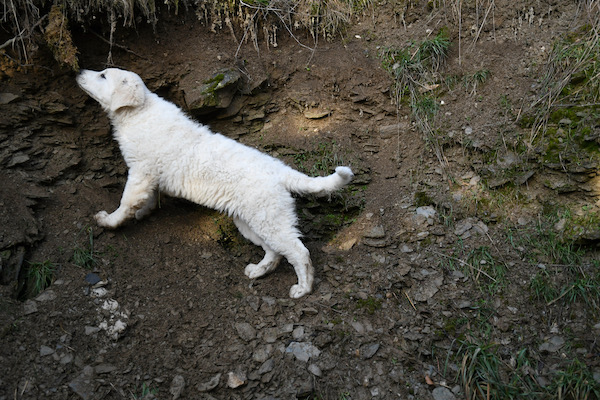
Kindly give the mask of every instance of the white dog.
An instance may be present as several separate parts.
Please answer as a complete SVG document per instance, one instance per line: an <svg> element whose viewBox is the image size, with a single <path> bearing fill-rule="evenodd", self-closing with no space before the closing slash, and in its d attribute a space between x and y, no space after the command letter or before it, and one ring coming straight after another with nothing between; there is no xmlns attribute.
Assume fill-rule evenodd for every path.
<svg viewBox="0 0 600 400"><path fill-rule="evenodd" d="M291 287L290 297L298 298L311 292L314 272L308 251L299 238L294 202L290 193L325 195L341 188L352 180L353 174L349 167L337 167L335 173L326 177L311 178L293 169L276 159L221 135L211 132L208 128L189 119L179 108L149 91L139 76L132 72L111 68L100 72L83 70L77 78L78 85L100 104L107 112L113 126L113 132L130 171L118 209L109 215L105 210L96 214L95 218L100 227L115 228L131 217L142 218L155 207L159 190L169 195L185 198L198 204L226 212L231 216L243 236L263 248L266 254L258 264L248 264L244 273L251 279L260 277L276 268L283 255L294 268L299 282Z"/></svg>

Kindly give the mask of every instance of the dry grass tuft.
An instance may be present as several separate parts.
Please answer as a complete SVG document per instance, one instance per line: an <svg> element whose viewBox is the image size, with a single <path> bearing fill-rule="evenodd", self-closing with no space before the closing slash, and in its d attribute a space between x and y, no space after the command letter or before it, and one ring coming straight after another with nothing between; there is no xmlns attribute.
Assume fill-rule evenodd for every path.
<svg viewBox="0 0 600 400"><path fill-rule="evenodd" d="M110 36L107 40L113 45L113 36L117 26L134 27L142 21L152 25L158 21L159 7L164 7L176 14L183 10L194 14L214 32L226 29L240 45L251 42L258 51L260 39L268 46L277 47L278 31L290 35L302 46L312 48L316 47L319 37L330 39L341 33L355 15L359 14L371 4L372 0L227 0L164 0L157 3L153 0L72 0L50 4L44 0L6 0L0 11L0 25L8 31L12 31L14 37L0 46L0 50L5 48L22 63L28 64L28 55L41 40L49 45L58 61L77 70L77 51L73 44L67 24L67 20L87 28L92 20L105 24ZM308 31L314 40L310 47L305 45L295 36L295 31ZM42 23L47 17L48 21L46 29L41 28ZM110 51L107 64L112 62Z"/></svg>

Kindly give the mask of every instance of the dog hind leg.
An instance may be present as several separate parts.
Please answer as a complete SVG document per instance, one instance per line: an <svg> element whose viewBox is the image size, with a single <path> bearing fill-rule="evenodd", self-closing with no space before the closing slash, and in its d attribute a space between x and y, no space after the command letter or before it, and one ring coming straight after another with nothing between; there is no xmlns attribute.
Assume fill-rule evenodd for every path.
<svg viewBox="0 0 600 400"><path fill-rule="evenodd" d="M135 217L138 221L139 220L150 214L156 207L157 203L158 194L158 190L156 189L152 191L152 192L148 198L143 206L135 212Z"/></svg>
<svg viewBox="0 0 600 400"><path fill-rule="evenodd" d="M238 218L234 218L234 222L240 232L244 237L252 242L256 245L261 246L265 252L264 258L257 264L248 264L245 269L245 275L252 279L258 278L274 270L279 264L282 258L283 257L274 251L250 228L246 222Z"/></svg>
<svg viewBox="0 0 600 400"><path fill-rule="evenodd" d="M287 243L286 242L278 243L278 245L282 245L284 249L282 253L294 268L298 279L298 283L292 286L290 290L290 298L299 298L311 292L314 278L314 269L310 258L310 254L308 250L298 238L296 238Z"/></svg>
<svg viewBox="0 0 600 400"><path fill-rule="evenodd" d="M314 279L314 269L310 258L310 254L299 238L299 234L293 227L292 221L286 221L283 217L284 213L277 213L279 219L271 218L270 221L277 221L276 226L271 225L270 229L251 228L248 224L243 221L238 220L236 224L241 233L256 244L263 246L266 252L265 258L257 265L251 264L247 266L245 271L247 276L251 277L256 277L261 276L274 269L283 255L293 267L298 279L298 283L292 286L289 293L291 298L299 298L311 292ZM270 259L273 255L277 256L275 264L270 264Z"/></svg>

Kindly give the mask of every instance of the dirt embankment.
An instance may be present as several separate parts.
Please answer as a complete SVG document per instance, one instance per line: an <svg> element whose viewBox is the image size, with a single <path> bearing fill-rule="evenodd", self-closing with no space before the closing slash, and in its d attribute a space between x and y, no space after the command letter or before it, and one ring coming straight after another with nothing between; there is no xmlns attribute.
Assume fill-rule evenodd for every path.
<svg viewBox="0 0 600 400"><path fill-rule="evenodd" d="M124 398L253 399L479 398L488 391L496 398L524 395L553 398L567 378L581 376L591 394L572 398L597 398L600 388L597 337L599 333L598 212L597 134L600 127L597 107L579 108L550 118L548 125L558 139L530 142L531 126L521 118L538 97L548 55L558 37L575 32L584 9L565 3L491 2L479 11L465 5L460 26L453 6L373 4L340 39L315 44L311 36L296 30L296 39L279 29L276 48L259 40L259 52L249 42L240 46L228 32L213 33L191 15L165 16L154 29L141 25L137 31L119 30L111 58L116 66L138 72L152 90L188 110L201 101L195 90L233 71L236 87L206 109L189 111L199 121L228 136L272 154L308 174L328 174L336 164L350 164L357 175L353 186L330 200L298 199L299 222L316 268L315 293L293 302L286 295L296 276L287 262L266 278L250 282L243 274L244 265L262 258L261 250L242 239L228 217L177 199L163 198L153 215L114 231L99 229L91 218L98 210L117 208L127 172L103 111L76 86L73 74L56 66L42 48L32 66L0 81L0 279L0 399L120 399ZM422 86L420 93L435 100L435 118L430 121L435 137L422 131L406 98L399 108L392 100L393 81L383 67L382 49L407 48L433 37L445 29L450 43L447 60L433 76L437 86ZM82 68L103 69L110 48L94 34L73 30ZM50 285L38 295L32 270L51 270ZM572 144L577 136L591 153L585 160Z"/></svg>

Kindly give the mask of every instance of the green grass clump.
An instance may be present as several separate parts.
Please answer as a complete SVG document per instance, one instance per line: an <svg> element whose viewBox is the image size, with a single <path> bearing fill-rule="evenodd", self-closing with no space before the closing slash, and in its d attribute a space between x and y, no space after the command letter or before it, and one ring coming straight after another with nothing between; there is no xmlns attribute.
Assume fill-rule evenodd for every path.
<svg viewBox="0 0 600 400"><path fill-rule="evenodd" d="M426 141L433 149L442 167L445 167L446 163L440 139L435 127L435 121L439 106L439 102L435 95L434 91L442 80L437 73L447 58L451 42L446 29L441 29L437 35L418 44L414 42L403 48L384 48L379 53L382 65L392 78L392 95L398 107L407 98L412 111L412 115L418 128L424 133Z"/></svg>
<svg viewBox="0 0 600 400"><path fill-rule="evenodd" d="M57 267L55 264L48 260L41 262L30 262L27 269L27 279L28 291L30 296L35 296L41 292L52 283L53 277Z"/></svg>
<svg viewBox="0 0 600 400"><path fill-rule="evenodd" d="M522 250L527 261L539 271L532 277L529 283L529 290L533 299L546 302L548 306L558 302L562 304L584 303L588 305L590 311L597 310L597 306L600 302L600 262L586 260L586 248L578 242L580 236L572 231L580 233L587 230L586 226L590 223L593 227L597 222L597 212L584 212L580 215L574 215L568 207L548 207L532 228L518 228L508 235L513 238L513 246ZM558 224L563 226L562 231L557 229Z"/></svg>
<svg viewBox="0 0 600 400"><path fill-rule="evenodd" d="M470 252L467 257L467 261L463 266L463 273L468 276L471 276L479 285L483 289L492 294L496 293L499 289L505 286L505 276L507 269L504 263L496 259L492 255L489 246L480 246Z"/></svg>
<svg viewBox="0 0 600 400"><path fill-rule="evenodd" d="M378 310L382 307L382 301L373 297L370 296L366 299L358 299L356 303L356 308L358 309L362 309L366 310L368 314L372 315Z"/></svg>
<svg viewBox="0 0 600 400"><path fill-rule="evenodd" d="M511 369L498 354L498 345L493 343L478 344L474 343L463 343L458 353L462 360L460 372L460 382L464 390L466 399L536 399L543 398L542 394L544 391L530 375L523 373L529 369L532 363L528 358L526 348L517 353L515 367Z"/></svg>
<svg viewBox="0 0 600 400"><path fill-rule="evenodd" d="M541 386L536 378L539 367L528 348L524 348L511 356L509 363L499 354L500 346L492 343L463 342L457 353L457 357L461 364L458 379L468 400L483 399L505 399L588 400L600 398L600 384L594 380L593 375L589 367L577 359L571 361L553 375L549 376L552 380L549 386Z"/></svg>
<svg viewBox="0 0 600 400"><path fill-rule="evenodd" d="M435 74L440 68L447 57L450 45L450 41L446 30L442 29L435 37L425 40L419 44L413 42L407 46L400 49L391 47L382 49L379 54L383 68L389 73L393 80L393 92L396 100L398 105L406 94L414 96L414 104L419 103L421 96L419 92L419 88L436 83Z"/></svg>
<svg viewBox="0 0 600 400"><path fill-rule="evenodd" d="M136 400L154 399L157 397L155 397L158 393L158 389L154 388L150 385L145 382L144 382L139 390L140 391L139 395L135 393L130 392L132 400Z"/></svg>
<svg viewBox="0 0 600 400"><path fill-rule="evenodd" d="M321 176L332 173L332 172L337 166L348 165L348 162L343 155L340 146L334 141L329 142L319 142L313 150L302 150L293 154L293 161L299 171L303 172L310 176Z"/></svg>
<svg viewBox="0 0 600 400"><path fill-rule="evenodd" d="M82 246L78 245L74 248L73 255L72 259L74 264L79 267L86 269L91 269L98 264L98 252L95 250L94 245L93 231L91 227L88 227L86 230L88 237L86 244Z"/></svg>
<svg viewBox="0 0 600 400"><path fill-rule="evenodd" d="M583 24L576 30L556 40L545 66L545 72L537 99L531 106L530 110L524 113L520 121L522 127L531 128L531 133L528 143L531 148L537 144L544 143L543 139L551 129L556 129L555 123L566 118L575 121L577 112L593 114L600 99L600 42L598 38L598 31L600 27L600 19L596 18L594 25ZM583 133L583 139L588 128L593 127L595 118L585 120L580 128Z"/></svg>
<svg viewBox="0 0 600 400"><path fill-rule="evenodd" d="M592 399L600 399L600 384L594 379L593 375L587 366L582 362L575 358L564 370L557 372L556 376L549 388L550 392L555 394L555 399L579 399L583 400Z"/></svg>

